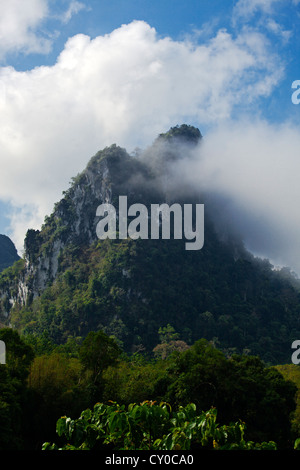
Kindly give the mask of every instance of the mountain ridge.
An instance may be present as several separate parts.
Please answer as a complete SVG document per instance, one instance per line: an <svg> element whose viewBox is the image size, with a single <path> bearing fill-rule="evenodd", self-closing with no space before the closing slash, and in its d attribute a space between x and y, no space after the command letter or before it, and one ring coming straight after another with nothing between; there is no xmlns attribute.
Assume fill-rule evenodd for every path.
<svg viewBox="0 0 300 470"><path fill-rule="evenodd" d="M0 234L0 272L11 265L20 258L18 254L17 250L14 244L10 238L6 235L2 234Z"/></svg>

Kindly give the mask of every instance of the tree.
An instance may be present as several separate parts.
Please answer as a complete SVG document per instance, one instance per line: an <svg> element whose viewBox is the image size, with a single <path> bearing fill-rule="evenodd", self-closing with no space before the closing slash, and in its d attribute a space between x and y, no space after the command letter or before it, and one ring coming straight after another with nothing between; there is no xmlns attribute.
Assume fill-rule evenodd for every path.
<svg viewBox="0 0 300 470"><path fill-rule="evenodd" d="M297 389L295 400L296 400L296 408L292 415L292 430L296 437L300 437L300 369L298 365L292 364L287 364L283 365L279 365L275 366L275 367L283 376L286 380L292 381L296 385Z"/></svg>
<svg viewBox="0 0 300 470"><path fill-rule="evenodd" d="M26 379L29 373L29 368L32 361L34 357L34 353L32 348L30 345L26 344L17 331L10 328L4 328L0 330L0 340L4 341L6 348L6 363L8 372L11 377L16 377L23 381Z"/></svg>
<svg viewBox="0 0 300 470"><path fill-rule="evenodd" d="M75 398L74 392L82 376L82 365L78 359L74 358L67 358L64 354L52 353L52 354L40 356L35 359L32 364L28 381L30 388L36 392L42 397L46 407L53 411L56 407L63 408L57 412L62 412L67 406L70 407L70 399L71 397Z"/></svg>
<svg viewBox="0 0 300 470"><path fill-rule="evenodd" d="M158 331L160 342L153 350L154 356L157 358L166 359L172 352L176 351L181 352L187 350L189 347L186 342L179 339L179 335L171 325L168 323L166 327L160 327Z"/></svg>
<svg viewBox="0 0 300 470"><path fill-rule="evenodd" d="M63 353L54 352L36 357L31 365L30 372L28 379L28 385L31 396L31 411L28 424L28 429L32 446L40 445L53 428L57 419L64 413L68 413L72 415L77 414L81 411L83 407L89 406L90 402L89 389L89 375L82 372L83 366L79 359L70 357Z"/></svg>
<svg viewBox="0 0 300 470"><path fill-rule="evenodd" d="M101 331L94 332L93 331L88 333L81 346L79 352L79 357L85 368L92 371L94 382L96 383L105 368L115 363L121 352L121 351L115 340Z"/></svg>
<svg viewBox="0 0 300 470"><path fill-rule="evenodd" d="M159 400L161 395L161 391L165 392L165 385L164 381L167 377L166 373L166 369L168 365L168 361L157 361L155 362L143 360L136 360L135 354L130 360L120 360L117 365L108 367L103 373L103 392L102 401L112 400L122 404L128 405L132 402L141 402L149 398L155 400Z"/></svg>

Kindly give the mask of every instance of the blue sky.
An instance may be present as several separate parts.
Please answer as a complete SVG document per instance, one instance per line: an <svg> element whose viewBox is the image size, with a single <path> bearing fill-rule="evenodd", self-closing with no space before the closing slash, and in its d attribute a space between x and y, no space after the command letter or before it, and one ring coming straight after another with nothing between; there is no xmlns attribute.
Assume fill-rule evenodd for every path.
<svg viewBox="0 0 300 470"><path fill-rule="evenodd" d="M298 187L300 135L299 131L300 105L292 104L292 83L300 78L300 0L240 0L232 1L210 0L77 0L0 0L0 233L9 234L21 252L26 229L39 227L69 184L70 178L83 170L89 158L102 148L113 143L126 147L128 151L149 145L159 133L165 131L171 126L185 122L199 127L207 142L192 171L185 170L191 184L209 185L233 201L238 212L228 214L232 223L237 224L238 214L249 214L238 227L250 249L300 271L300 218L298 209L300 194Z"/></svg>

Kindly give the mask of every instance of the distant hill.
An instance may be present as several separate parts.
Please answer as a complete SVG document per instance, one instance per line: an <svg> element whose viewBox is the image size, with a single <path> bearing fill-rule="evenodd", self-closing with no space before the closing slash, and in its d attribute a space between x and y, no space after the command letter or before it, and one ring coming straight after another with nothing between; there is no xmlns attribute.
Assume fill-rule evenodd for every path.
<svg viewBox="0 0 300 470"><path fill-rule="evenodd" d="M4 269L10 266L16 261L20 258L17 252L16 248L14 244L8 236L1 234L0 235L0 273Z"/></svg>
<svg viewBox="0 0 300 470"><path fill-rule="evenodd" d="M230 234L218 233L212 220L212 210L200 187L196 192L182 186L179 179L172 185L172 172L176 159L189 158L189 150L201 144L202 136L199 130L191 126L178 126L159 136L149 148L132 156L124 149L114 144L98 152L88 163L84 171L76 176L40 230L28 230L25 240L25 256L0 275L0 321L7 322L24 334L41 334L46 331L55 342L63 343L70 337L85 337L89 331L103 330L106 334L113 335L127 352L142 351L151 352L159 342L158 329L171 325L182 341L191 344L199 338L206 338L229 355L234 352L258 355L267 363L280 364L290 362L292 341L300 338L300 304L299 281L283 272L275 271L268 260L257 259L244 248L242 241ZM96 229L99 218L95 214L100 203L110 203L117 207L120 194L128 196L128 206L134 203L142 203L148 208L155 203L187 202L205 203L205 240L203 248L197 251L185 251L185 240L177 239L166 240L156 239L98 239Z"/></svg>

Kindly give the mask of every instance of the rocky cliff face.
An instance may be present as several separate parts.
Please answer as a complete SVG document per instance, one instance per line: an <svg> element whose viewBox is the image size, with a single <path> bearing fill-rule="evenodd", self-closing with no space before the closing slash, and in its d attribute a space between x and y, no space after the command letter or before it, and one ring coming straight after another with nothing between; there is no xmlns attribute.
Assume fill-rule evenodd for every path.
<svg viewBox="0 0 300 470"><path fill-rule="evenodd" d="M28 230L25 240L25 273L21 282L23 295L14 301L25 303L28 299L32 300L42 293L45 288L54 281L60 268L60 260L66 247L88 246L97 240L96 227L97 222L96 209L101 203L113 203L114 196L117 196L128 177L137 171L130 156L121 148L114 145L100 152L91 159L86 169L74 179L70 188L64 193L64 197L57 203L51 216L46 218L41 231ZM124 181L120 178L120 174L124 176Z"/></svg>
<svg viewBox="0 0 300 470"><path fill-rule="evenodd" d="M9 271L2 280L1 287L1 295L2 303L1 314L8 318L10 309L15 305L24 306L42 293L46 287L54 281L59 269L60 258L66 246L85 244L91 243L96 238L95 222L96 207L103 202L110 202L112 197L112 177L109 160L114 155L121 159L121 149L113 147L96 155L83 173L74 178L71 187L65 192L63 197L55 206L51 215L46 217L41 230L28 229L24 243L25 252L21 267L11 275Z"/></svg>
<svg viewBox="0 0 300 470"><path fill-rule="evenodd" d="M46 286L53 282L59 269L59 260L66 246L88 244L92 243L96 238L96 207L103 202L112 202L112 177L109 166L109 161L112 154L119 154L119 148L105 150L94 158L83 173L74 178L73 183L69 190L64 193L64 197L57 203L51 216L46 218L41 231L28 230L24 243L25 249L26 271L25 277L27 285L30 284L29 291L33 299L44 290Z"/></svg>

